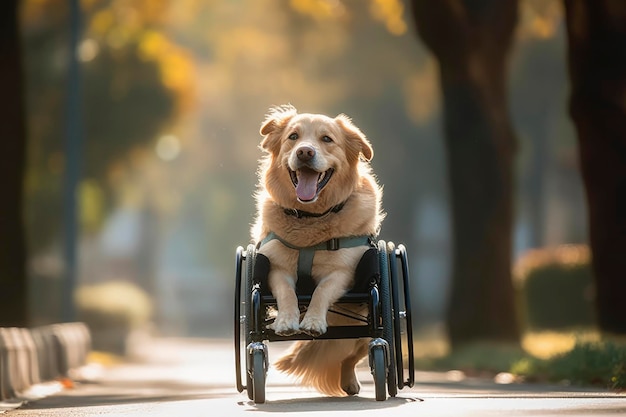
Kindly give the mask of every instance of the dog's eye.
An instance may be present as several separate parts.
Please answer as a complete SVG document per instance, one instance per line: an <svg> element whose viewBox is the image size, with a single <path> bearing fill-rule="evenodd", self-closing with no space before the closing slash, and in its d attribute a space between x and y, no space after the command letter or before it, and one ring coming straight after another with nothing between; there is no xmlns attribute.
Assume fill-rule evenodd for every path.
<svg viewBox="0 0 626 417"><path fill-rule="evenodd" d="M333 139L326 135L322 137L322 141L328 143L334 142L333 141Z"/></svg>
<svg viewBox="0 0 626 417"><path fill-rule="evenodd" d="M298 134L294 132L295 133L290 134L288 137L288 139L293 140L297 140L298 138Z"/></svg>

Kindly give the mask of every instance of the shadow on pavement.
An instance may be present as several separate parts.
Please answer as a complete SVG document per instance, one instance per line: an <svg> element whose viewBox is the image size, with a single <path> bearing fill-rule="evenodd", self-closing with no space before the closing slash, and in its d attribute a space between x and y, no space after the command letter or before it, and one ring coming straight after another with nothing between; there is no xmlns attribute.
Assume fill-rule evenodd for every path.
<svg viewBox="0 0 626 417"><path fill-rule="evenodd" d="M399 397L389 398L385 401L376 401L372 398L356 396L350 397L307 397L271 400L264 404L255 404L251 401L241 401L237 404L250 407L259 411L270 412L292 412L296 411L300 412L327 411L331 409L335 411L349 411L387 409L404 405L408 403L423 401L417 398Z"/></svg>

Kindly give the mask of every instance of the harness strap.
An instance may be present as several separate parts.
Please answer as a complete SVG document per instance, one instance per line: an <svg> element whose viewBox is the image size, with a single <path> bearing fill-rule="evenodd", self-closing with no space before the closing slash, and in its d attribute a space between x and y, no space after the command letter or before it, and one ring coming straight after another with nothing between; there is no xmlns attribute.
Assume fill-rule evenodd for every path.
<svg viewBox="0 0 626 417"><path fill-rule="evenodd" d="M297 272L298 278L298 282L312 282L312 269L313 261L315 254L315 250L310 248L304 248L299 250Z"/></svg>
<svg viewBox="0 0 626 417"><path fill-rule="evenodd" d="M299 251L297 272L298 282L307 282L312 281L312 268L315 252L319 250L329 250L333 251L345 248L350 248L362 246L372 246L372 236L357 236L334 238L310 247L299 247L291 244L271 231L259 244L260 247L272 240L278 240L284 245L292 249Z"/></svg>
<svg viewBox="0 0 626 417"><path fill-rule="evenodd" d="M292 249L296 250L311 249L315 251L318 250L332 250L332 251L345 248L350 248L362 246L370 246L372 243L372 236L356 236L333 238L327 241L319 243L319 244L307 247L302 247L294 245L285 240L273 232L271 232L259 243L259 248L272 240L279 240L284 245Z"/></svg>

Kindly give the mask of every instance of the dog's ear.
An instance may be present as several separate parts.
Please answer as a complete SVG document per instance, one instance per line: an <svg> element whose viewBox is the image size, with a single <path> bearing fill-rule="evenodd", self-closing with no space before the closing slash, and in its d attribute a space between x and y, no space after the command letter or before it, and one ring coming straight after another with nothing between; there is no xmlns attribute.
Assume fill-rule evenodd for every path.
<svg viewBox="0 0 626 417"><path fill-rule="evenodd" d="M371 145L361 130L353 124L350 118L344 114L340 114L335 119L339 125L340 125L344 132L348 149L354 152L357 157L360 153L369 162L372 158L374 153Z"/></svg>
<svg viewBox="0 0 626 417"><path fill-rule="evenodd" d="M262 149L274 153L278 152L280 145L280 134L291 118L297 114L297 110L292 105L283 105L270 108L260 129L260 134L264 136L264 137L260 145Z"/></svg>

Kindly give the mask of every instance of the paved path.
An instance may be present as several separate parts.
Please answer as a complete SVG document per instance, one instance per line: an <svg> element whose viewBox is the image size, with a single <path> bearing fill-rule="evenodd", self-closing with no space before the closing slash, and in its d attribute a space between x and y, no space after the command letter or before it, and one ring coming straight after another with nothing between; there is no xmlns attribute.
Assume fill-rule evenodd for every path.
<svg viewBox="0 0 626 417"><path fill-rule="evenodd" d="M4 412L6 417L31 416L43 417L106 416L260 416L269 415L309 417L318 416L422 416L426 417L449 416L592 416L596 417L626 415L626 395L597 390L579 389L568 387L527 384L496 384L488 380L467 378L452 383L448 374L418 372L416 387L402 390L396 398L391 398L384 402L376 402L369 369L363 368L359 374L364 388L359 396L347 398L326 398L309 389L298 387L281 374L270 371L267 384L267 404L257 405L250 402L245 394L239 394L234 387L233 350L231 341L188 339L156 339L134 353L135 361L107 368L90 376L91 380L39 400L27 402L22 407ZM285 345L273 342L269 347L270 359L275 358Z"/></svg>

